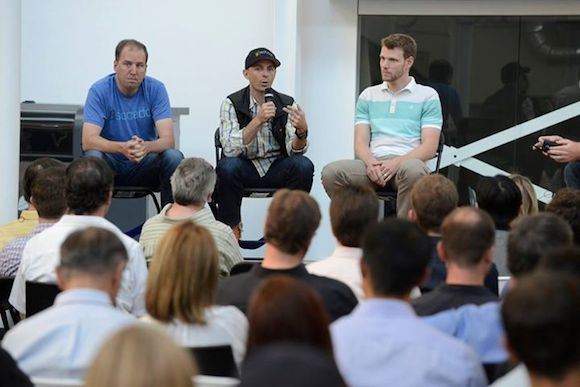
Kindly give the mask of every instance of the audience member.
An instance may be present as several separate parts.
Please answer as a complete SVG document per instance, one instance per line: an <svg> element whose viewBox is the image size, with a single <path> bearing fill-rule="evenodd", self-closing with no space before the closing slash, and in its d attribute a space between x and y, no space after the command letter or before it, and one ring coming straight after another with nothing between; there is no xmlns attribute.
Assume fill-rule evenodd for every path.
<svg viewBox="0 0 580 387"><path fill-rule="evenodd" d="M312 289L302 282L289 276L279 275L274 275L263 281L253 292L248 309L248 319L250 324L247 353L250 354L262 347L275 342L288 342L309 345L332 354L332 345L329 332L329 321L319 296Z"/></svg>
<svg viewBox="0 0 580 387"><path fill-rule="evenodd" d="M331 355L327 351L304 344L288 343L275 343L259 348L250 354L245 362L242 370L240 387L297 387L342 387L346 386Z"/></svg>
<svg viewBox="0 0 580 387"><path fill-rule="evenodd" d="M542 153L559 163L567 163L564 169L564 180L567 187L576 189L580 189L580 142L577 142L555 135L549 136L542 136L538 138L538 142L534 144L534 148L543 149L544 144L547 140L553 143L547 150Z"/></svg>
<svg viewBox="0 0 580 387"><path fill-rule="evenodd" d="M18 237L26 235L33 231L38 224L38 215L34 206L31 202L32 191L32 185L38 174L38 172L46 168L62 166L65 164L57 160L49 158L41 158L33 161L26 169L22 181L24 199L28 204L28 209L21 212L19 219L4 225L0 226L0 250L4 248L7 243Z"/></svg>
<svg viewBox="0 0 580 387"><path fill-rule="evenodd" d="M502 307L502 316L505 326L508 350L513 358L522 362L525 366L529 376L530 386L580 386L580 305L580 282L577 276L566 273L545 273L539 272L518 281L517 287L508 292ZM527 381L525 375L523 379L512 385L525 386ZM505 380L495 386L510 386Z"/></svg>
<svg viewBox="0 0 580 387"><path fill-rule="evenodd" d="M512 180L518 187L522 196L522 205L520 215L529 215L534 214L539 212L538 203L537 197L531 181L528 177L521 175L517 174L513 174L509 176Z"/></svg>
<svg viewBox="0 0 580 387"><path fill-rule="evenodd" d="M65 183L65 167L50 167L43 170L39 171L37 176L32 185L32 195L30 199L38 214L38 220L39 224L28 234L24 236L18 237L9 242L0 252L0 276L7 277L14 277L21 261L23 249L28 241L34 236L50 227L62 217L66 210Z"/></svg>
<svg viewBox="0 0 580 387"><path fill-rule="evenodd" d="M265 48L257 48L250 51L246 57L243 75L249 82L248 86L228 96L221 105L219 135L224 157L218 163L216 170L218 176L217 187L219 214L218 219L231 226L238 237L241 233L241 217L240 210L244 187L255 187L300 189L309 192L312 186L314 167L311 161L303 155L308 149L308 126L304 112L292 97L281 93L271 88L280 62L271 51Z"/></svg>
<svg viewBox="0 0 580 387"><path fill-rule="evenodd" d="M143 320L159 323L182 347L197 347L221 345L231 345L236 363L241 364L245 351L248 327L248 322L243 313L233 306L215 306L215 297L218 280L219 267L217 250L210 232L203 227L189 222L184 222L170 228L158 244L150 269L146 294L146 304L148 315Z"/></svg>
<svg viewBox="0 0 580 387"><path fill-rule="evenodd" d="M497 175L493 177L481 177L476 187L477 206L490 214L495 223L496 231L493 261L496 265L500 276L505 276L509 275L506 263L506 259L507 251L506 246L510 225L514 219L516 219L520 213L522 204L522 196L518 187L508 176Z"/></svg>
<svg viewBox="0 0 580 387"><path fill-rule="evenodd" d="M116 302L118 307L139 317L145 313L144 296L147 270L141 247L136 241L122 233L117 227L104 218L111 204L113 178L112 171L102 159L86 157L74 161L67 167L65 181L68 214L48 229L30 239L23 250L21 263L16 274L9 301L21 314L25 313L26 298L25 291L25 281L33 281L51 283L56 281L55 269L60 259L60 245L71 232L90 226L103 228L112 231L123 243L128 253L129 259L123 274L123 278Z"/></svg>
<svg viewBox="0 0 580 387"><path fill-rule="evenodd" d="M565 188L556 192L552 199L545 209L546 211L560 216L569 223L574 234L574 241L576 245L580 246L580 189Z"/></svg>
<svg viewBox="0 0 580 387"><path fill-rule="evenodd" d="M34 387L28 376L19 369L16 363L9 353L2 348L0 348L0 369L2 370L0 373L0 386L19 387Z"/></svg>
<svg viewBox="0 0 580 387"><path fill-rule="evenodd" d="M446 282L428 293L412 301L412 305L416 313L420 316L432 315L441 311L454 308L467 304L474 304L478 305L499 300L497 296L484 287L484 280L492 264L493 246L495 231L493 222L490 216L484 211L474 207L462 207L455 210L446 217L442 225L442 238L436 247L439 255L446 264L447 268Z"/></svg>
<svg viewBox="0 0 580 387"><path fill-rule="evenodd" d="M236 306L245 313L248 308L248 303L252 292L263 279L271 275L278 274L290 275L312 287L320 296L331 321L346 314L350 313L357 303L357 299L347 285L334 279L309 274L302 262L320 221L320 211L317 203L310 195L302 191L281 189L273 197L266 218L264 236L266 243L264 254L264 259L260 265L256 265L251 271L227 278L222 280L218 288L217 301L221 304Z"/></svg>
<svg viewBox="0 0 580 387"><path fill-rule="evenodd" d="M122 274L128 261L127 252L123 244L113 232L103 229L91 227L71 233L64 241L60 249L60 262L56 270L58 282L63 292L58 295L53 306L19 323L6 333L2 345L14 358L23 371L31 377L82 378L96 352L109 335L119 328L136 321L132 316L113 307L114 301L122 281Z"/></svg>
<svg viewBox="0 0 580 387"><path fill-rule="evenodd" d="M348 285L359 300L363 298L362 283L362 277L360 271L360 260L362 253L361 244L362 238L368 227L376 223L378 219L378 199L376 193L370 187L362 186L345 186L332 197L329 210L332 232L338 242L333 254L329 257L305 266L310 273L336 279Z"/></svg>
<svg viewBox="0 0 580 387"><path fill-rule="evenodd" d="M370 229L363 243L363 257L361 263L366 300L350 315L340 319L331 325L331 331L337 364L347 383L354 386L371 385L424 386L487 386L484 372L474 352L464 344L438 331L416 317L409 303L411 290L426 276L431 250L430 239L416 226L401 219L389 219Z"/></svg>
<svg viewBox="0 0 580 387"><path fill-rule="evenodd" d="M567 246L553 250L547 254L543 255L537 266L538 270L547 271L561 271L576 275L580 279L580 246Z"/></svg>
<svg viewBox="0 0 580 387"><path fill-rule="evenodd" d="M161 191L161 201L163 205L172 201L169 180L171 175L183 157L180 151L175 149L172 115L168 95L163 83L146 75L148 56L147 47L142 43L132 39L126 39L119 42L115 48L114 73L110 74L94 83L89 90L84 107L84 121L82 129L82 146L86 156L102 158L116 174L115 183L120 186L140 186L159 187Z"/></svg>
<svg viewBox="0 0 580 387"><path fill-rule="evenodd" d="M158 329L142 325L137 325L122 329L110 338L100 349L87 373L85 387L151 387L160 386L183 387L194 387L193 376L196 372L191 356L183 349L178 347L171 339Z"/></svg>
<svg viewBox="0 0 580 387"><path fill-rule="evenodd" d="M380 67L383 83L366 88L359 96L356 106L354 144L356 160L344 160L336 161L325 166L322 172L322 182L326 192L331 197L344 186L354 184L368 185L374 188L386 187L397 190L397 217L406 218L411 205L410 195L412 187L419 178L430 173L425 162L435 156L438 148L440 134L443 121L440 101L437 93L433 88L416 83L410 72L417 56L417 44L411 36L397 33L383 38L381 42Z"/></svg>
<svg viewBox="0 0 580 387"><path fill-rule="evenodd" d="M171 184L174 202L165 206L159 214L147 220L144 224L140 238L140 243L144 250L145 257L149 262L160 240L170 227L176 224L186 221L206 227L210 232L218 249L219 257L220 276L227 276L231 267L242 260L240 250L231 228L220 222L216 221L210 209L206 207L206 203L210 200L216 183L216 175L212 166L202 158L187 158L181 162L171 177Z"/></svg>

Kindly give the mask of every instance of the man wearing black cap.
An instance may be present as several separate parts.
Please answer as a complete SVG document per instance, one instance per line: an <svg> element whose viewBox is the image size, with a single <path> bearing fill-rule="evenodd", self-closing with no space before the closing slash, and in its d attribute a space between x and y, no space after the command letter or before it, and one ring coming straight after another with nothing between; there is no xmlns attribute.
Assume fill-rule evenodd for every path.
<svg viewBox="0 0 580 387"><path fill-rule="evenodd" d="M217 166L218 219L232 227L238 238L241 224L240 209L244 187L283 188L299 189L309 192L311 188L314 170L312 162L302 154L307 150L308 127L304 113L291 97L271 89L280 62L271 51L265 48L255 48L247 54L243 75L249 82L248 86L228 96L222 104L220 111L220 139L223 149L223 157Z"/></svg>

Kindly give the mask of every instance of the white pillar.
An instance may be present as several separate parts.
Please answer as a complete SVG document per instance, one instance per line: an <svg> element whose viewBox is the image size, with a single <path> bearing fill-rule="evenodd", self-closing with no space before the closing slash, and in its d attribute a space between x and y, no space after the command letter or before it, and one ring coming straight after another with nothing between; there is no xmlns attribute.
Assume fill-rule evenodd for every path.
<svg viewBox="0 0 580 387"><path fill-rule="evenodd" d="M0 144L0 225L15 219L17 215L19 168L20 111L20 80L21 14L21 0L0 0L0 86Z"/></svg>

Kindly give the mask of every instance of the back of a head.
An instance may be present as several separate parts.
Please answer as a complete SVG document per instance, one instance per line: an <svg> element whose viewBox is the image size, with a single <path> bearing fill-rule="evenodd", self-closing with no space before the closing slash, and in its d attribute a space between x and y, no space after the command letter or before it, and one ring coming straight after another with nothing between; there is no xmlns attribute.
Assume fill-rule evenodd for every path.
<svg viewBox="0 0 580 387"><path fill-rule="evenodd" d="M534 214L539 212L537 197L535 192L531 181L528 177L517 174L513 174L515 175L510 175L510 177L518 187L522 195L522 215Z"/></svg>
<svg viewBox="0 0 580 387"><path fill-rule="evenodd" d="M50 167L38 172L38 174L32 185L32 195L31 199L38 213L39 217L54 220L59 219L65 212L67 207L66 203L65 184L65 169L63 165L58 167Z"/></svg>
<svg viewBox="0 0 580 387"><path fill-rule="evenodd" d="M574 234L574 243L580 247L580 190L571 188L565 188L556 192L550 203L546 206L545 210L560 216L567 221L570 225Z"/></svg>
<svg viewBox="0 0 580 387"><path fill-rule="evenodd" d="M248 311L249 328L247 353L251 353L262 346L272 343L282 341L310 345L319 349L332 353L332 346L328 327L329 323L328 317L318 294L306 284L289 276L275 275L263 281L254 291L250 300Z"/></svg>
<svg viewBox="0 0 580 387"><path fill-rule="evenodd" d="M329 211L333 234L343 246L352 247L360 247L362 237L369 226L375 224L378 220L378 211L379 203L378 198L374 190L367 186L344 186L332 197Z"/></svg>
<svg viewBox="0 0 580 387"><path fill-rule="evenodd" d="M175 203L185 206L189 205L202 206L207 202L214 190L216 179L216 174L214 168L205 160L201 158L187 158L181 161L171 177L171 184L173 197Z"/></svg>
<svg viewBox="0 0 580 387"><path fill-rule="evenodd" d="M280 387L325 387L329 386L336 387L346 386L338 370L331 354L316 348L295 343L275 343L258 349L247 357L242 369L240 387L269 387L273 386Z"/></svg>
<svg viewBox="0 0 580 387"><path fill-rule="evenodd" d="M61 255L59 267L64 276L72 277L78 274L84 276L103 276L112 275L120 264L125 264L128 259L127 251L120 239L111 231L95 227L89 227L71 233L63 242L60 249Z"/></svg>
<svg viewBox="0 0 580 387"><path fill-rule="evenodd" d="M510 231L508 238L507 251L508 254L507 259L508 268L513 276L518 277L535 269L538 262L542 255L546 254L555 249L572 245L573 241L572 231L569 225L562 219L558 216L548 213L539 213L532 215L524 216L515 223Z"/></svg>
<svg viewBox="0 0 580 387"><path fill-rule="evenodd" d="M124 328L112 336L100 349L86 375L85 386L90 387L106 386L111 387L155 387L160 386L183 387L193 387L193 377L196 371L191 355L181 348L167 335L158 328L150 325L141 324Z"/></svg>
<svg viewBox="0 0 580 387"><path fill-rule="evenodd" d="M219 272L218 254L214 239L206 228L187 221L172 227L163 237L157 247L150 266L145 299L146 303L146 308L150 316L160 321L171 322L174 318L186 323L197 324L205 324L205 309L214 304Z"/></svg>
<svg viewBox="0 0 580 387"><path fill-rule="evenodd" d="M505 230L509 229L511 223L519 214L522 203L522 196L518 187L509 177L501 175L497 175L493 177L482 177L479 181L476 187L476 197L478 206L490 214L495 222L496 228Z"/></svg>
<svg viewBox="0 0 580 387"><path fill-rule="evenodd" d="M439 232L441 224L446 216L458 206L458 194L456 186L450 179L438 174L423 176L414 185L411 192L411 202L413 210L416 215L418 225L426 232Z"/></svg>
<svg viewBox="0 0 580 387"><path fill-rule="evenodd" d="M50 158L40 158L35 160L27 167L23 176L23 191L24 199L29 202L32 195L32 186L37 175L39 171L47 168L54 167L64 167L64 163L58 160Z"/></svg>
<svg viewBox="0 0 580 387"><path fill-rule="evenodd" d="M578 371L580 364L580 309L580 282L577 277L564 273L556 273L538 272L520 279L517 285L508 292L502 307L502 316L504 323L509 347L526 366L530 374L544 377L555 380L561 380L570 370Z"/></svg>
<svg viewBox="0 0 580 387"><path fill-rule="evenodd" d="M446 217L442 225L442 244L446 254L447 261L451 262L462 268L469 268L477 266L483 259L486 252L493 246L495 237L495 230L493 221L489 215L484 211L475 207L460 207L453 211L450 215Z"/></svg>
<svg viewBox="0 0 580 387"><path fill-rule="evenodd" d="M538 264L537 270L559 272L565 272L576 276L580 281L580 247L576 246L568 246L553 250L547 254L543 255Z"/></svg>
<svg viewBox="0 0 580 387"><path fill-rule="evenodd" d="M388 219L370 228L363 242L363 259L369 273L372 284L373 292L377 295L401 297L409 294L413 287L419 284L426 271L431 255L432 245L429 237L416 225L401 219Z"/></svg>
<svg viewBox="0 0 580 387"><path fill-rule="evenodd" d="M318 205L314 198L305 192L297 190L280 189L274 195L268 210L265 225L264 237L267 243L272 245L283 252L289 254L305 253L314 234L319 225L321 217L320 210Z"/></svg>
<svg viewBox="0 0 580 387"><path fill-rule="evenodd" d="M99 158L93 157L84 157L74 161L67 167L66 174L66 187L67 203L69 210L76 215L91 214L109 201L110 194L113 186L113 172L105 161Z"/></svg>
<svg viewBox="0 0 580 387"><path fill-rule="evenodd" d="M453 68L448 60L442 59L438 59L431 62L429 66L429 80L447 84L450 82L453 73Z"/></svg>

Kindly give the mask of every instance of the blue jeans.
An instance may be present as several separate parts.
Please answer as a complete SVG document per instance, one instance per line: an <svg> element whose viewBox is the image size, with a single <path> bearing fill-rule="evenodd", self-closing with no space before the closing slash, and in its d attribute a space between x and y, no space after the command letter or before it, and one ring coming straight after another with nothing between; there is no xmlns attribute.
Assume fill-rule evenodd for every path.
<svg viewBox="0 0 580 387"><path fill-rule="evenodd" d="M572 161L565 166L564 173L564 179L566 186L571 188L580 189L580 161Z"/></svg>
<svg viewBox="0 0 580 387"><path fill-rule="evenodd" d="M216 168L217 178L216 191L218 207L218 220L232 227L240 223L241 219L240 211L244 187L261 188L285 188L301 190L310 192L313 180L314 166L310 160L301 154L279 158L272 164L264 177L260 177L256 169L250 160L234 157L225 157L220 160Z"/></svg>
<svg viewBox="0 0 580 387"><path fill-rule="evenodd" d="M183 154L179 150L173 149L168 149L158 154L154 153L149 153L142 161L137 164L128 161L127 159L121 160L115 158L110 154L95 150L89 150L84 153L84 156L91 156L104 159L115 173L115 186L144 186L161 192L161 198L162 206L173 201L170 183L170 178L173 173L183 158Z"/></svg>

